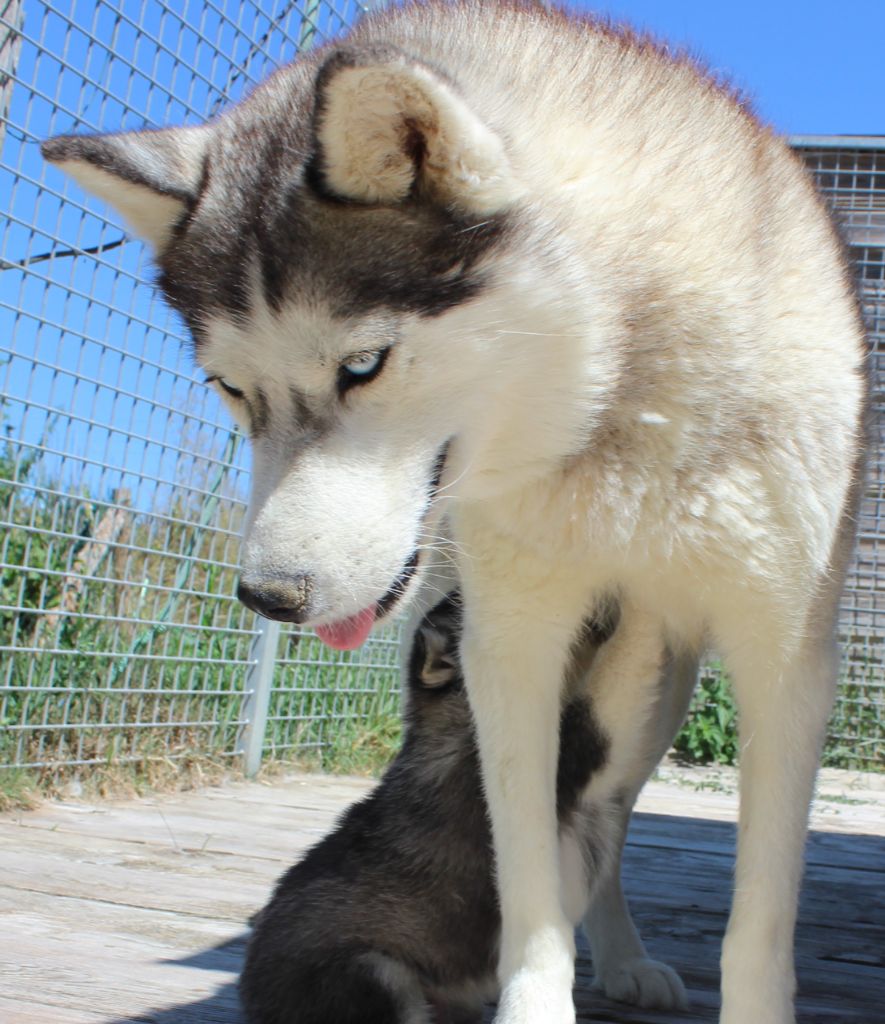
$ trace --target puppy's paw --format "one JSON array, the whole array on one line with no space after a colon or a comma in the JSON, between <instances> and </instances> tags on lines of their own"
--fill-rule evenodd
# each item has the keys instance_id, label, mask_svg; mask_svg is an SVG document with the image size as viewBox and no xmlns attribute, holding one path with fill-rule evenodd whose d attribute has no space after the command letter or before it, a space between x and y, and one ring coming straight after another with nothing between
<instances>
[{"instance_id":1,"label":"puppy's paw","mask_svg":"<svg viewBox=\"0 0 885 1024\"><path fill-rule=\"evenodd\" d=\"M649 1009L685 1009L688 1004L685 988L679 975L667 964L645 957L636 957L618 963L598 972L594 982L594 988L604 993L607 998Z\"/></svg>"}]
</instances>

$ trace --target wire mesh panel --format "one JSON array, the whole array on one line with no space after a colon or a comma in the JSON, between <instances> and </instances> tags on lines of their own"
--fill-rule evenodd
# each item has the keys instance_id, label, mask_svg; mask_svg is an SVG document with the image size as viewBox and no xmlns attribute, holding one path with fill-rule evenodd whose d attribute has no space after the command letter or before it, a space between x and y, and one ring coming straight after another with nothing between
<instances>
[{"instance_id":1,"label":"wire mesh panel","mask_svg":"<svg viewBox=\"0 0 885 1024\"><path fill-rule=\"evenodd\" d=\"M395 625L375 633L358 651L342 653L332 651L314 636L295 629L284 634L281 642L265 740L265 751L272 756L287 758L296 753L315 751L334 743L342 744L353 740L356 729L360 733L375 726L382 728L399 709L399 627Z\"/></svg>"},{"instance_id":2,"label":"wire mesh panel","mask_svg":"<svg viewBox=\"0 0 885 1024\"><path fill-rule=\"evenodd\" d=\"M841 628L845 653L838 703L831 723L827 757L835 763L882 767L885 763L885 437L882 414L885 401L885 140L808 140L797 140L798 149L839 218L858 274L859 292L869 330L871 367L873 378L874 443L869 466L868 487L862 509L856 557L851 568L842 605Z\"/></svg>"},{"instance_id":3,"label":"wire mesh panel","mask_svg":"<svg viewBox=\"0 0 885 1024\"><path fill-rule=\"evenodd\" d=\"M237 542L247 488L247 452L215 398L194 373L181 324L156 296L144 250L98 204L41 161L37 144L51 134L203 121L313 41L339 31L357 13L355 3L203 1L169 5L151 0L0 1L0 112L3 116L0 205L8 214L0 249L0 368L3 438L0 443L0 655L0 766L45 768L236 752L255 622L234 598Z\"/></svg>"}]
</instances>

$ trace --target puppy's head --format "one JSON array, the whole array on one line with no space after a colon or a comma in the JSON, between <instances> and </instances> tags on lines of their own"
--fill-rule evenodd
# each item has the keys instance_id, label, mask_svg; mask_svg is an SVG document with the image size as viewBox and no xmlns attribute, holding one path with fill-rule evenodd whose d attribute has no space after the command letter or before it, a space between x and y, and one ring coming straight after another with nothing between
<instances>
[{"instance_id":1,"label":"puppy's head","mask_svg":"<svg viewBox=\"0 0 885 1024\"><path fill-rule=\"evenodd\" d=\"M460 663L459 650L462 617L459 594L455 592L444 599L426 614L415 631L408 659L404 698L404 728L406 744L411 743L423 763L429 766L437 765L451 757L459 757L473 749L473 722Z\"/></svg>"},{"instance_id":2,"label":"puppy's head","mask_svg":"<svg viewBox=\"0 0 885 1024\"><path fill-rule=\"evenodd\" d=\"M415 633L409 660L408 682L411 699L439 695L447 691L463 689L463 676L460 664L459 651L462 617L460 597L457 591L442 600L424 616Z\"/></svg>"}]
</instances>

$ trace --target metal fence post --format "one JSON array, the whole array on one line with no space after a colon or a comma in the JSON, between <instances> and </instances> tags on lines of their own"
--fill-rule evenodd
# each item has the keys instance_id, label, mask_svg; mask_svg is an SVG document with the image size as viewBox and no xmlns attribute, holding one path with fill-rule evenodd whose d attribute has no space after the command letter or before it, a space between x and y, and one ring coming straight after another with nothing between
<instances>
[{"instance_id":1,"label":"metal fence post","mask_svg":"<svg viewBox=\"0 0 885 1024\"><path fill-rule=\"evenodd\" d=\"M246 678L243 711L245 721L240 734L237 753L244 757L244 771L247 777L256 776L261 764L263 747L280 631L280 622L258 618L259 630L252 644L250 652L250 665Z\"/></svg>"}]
</instances>

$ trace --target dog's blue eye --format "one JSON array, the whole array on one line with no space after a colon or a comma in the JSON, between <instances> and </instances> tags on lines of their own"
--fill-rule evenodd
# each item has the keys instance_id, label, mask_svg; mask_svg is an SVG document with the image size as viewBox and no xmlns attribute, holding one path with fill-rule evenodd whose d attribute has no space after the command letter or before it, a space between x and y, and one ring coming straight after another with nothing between
<instances>
[{"instance_id":1,"label":"dog's blue eye","mask_svg":"<svg viewBox=\"0 0 885 1024\"><path fill-rule=\"evenodd\" d=\"M377 352L366 352L360 353L352 357L342 364L344 370L354 376L365 376L372 373L376 368L381 358L381 351Z\"/></svg>"},{"instance_id":2,"label":"dog's blue eye","mask_svg":"<svg viewBox=\"0 0 885 1024\"><path fill-rule=\"evenodd\" d=\"M390 351L390 345L382 349L357 353L349 357L340 364L338 372L338 386L341 393L352 387L367 383L379 375Z\"/></svg>"}]
</instances>

